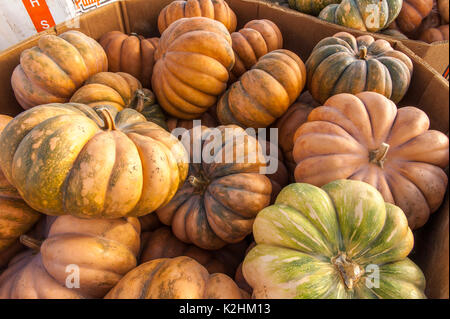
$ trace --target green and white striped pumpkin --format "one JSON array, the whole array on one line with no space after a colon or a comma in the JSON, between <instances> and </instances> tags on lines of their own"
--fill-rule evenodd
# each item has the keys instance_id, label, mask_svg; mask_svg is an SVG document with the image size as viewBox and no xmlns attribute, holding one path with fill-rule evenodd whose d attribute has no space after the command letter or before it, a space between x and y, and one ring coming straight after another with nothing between
<instances>
[{"instance_id":1,"label":"green and white striped pumpkin","mask_svg":"<svg viewBox=\"0 0 450 319\"><path fill-rule=\"evenodd\" d=\"M265 208L257 215L253 228L254 237L257 244L247 255L243 264L243 275L253 290L253 298L301 298L306 299L329 298L424 298L425 279L421 270L407 257L413 246L414 240L405 215L401 209L384 201L380 193L372 186L363 182L350 180L337 180L319 188L309 184L295 183L287 186L279 194L274 205Z\"/></svg>"}]
</instances>

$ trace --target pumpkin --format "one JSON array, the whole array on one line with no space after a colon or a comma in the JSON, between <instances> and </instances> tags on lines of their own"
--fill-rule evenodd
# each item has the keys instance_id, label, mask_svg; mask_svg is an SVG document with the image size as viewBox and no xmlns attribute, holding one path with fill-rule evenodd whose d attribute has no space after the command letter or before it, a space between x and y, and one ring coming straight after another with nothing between
<instances>
[{"instance_id":1,"label":"pumpkin","mask_svg":"<svg viewBox=\"0 0 450 319\"><path fill-rule=\"evenodd\" d=\"M17 191L6 179L1 169L0 170L0 253L4 251L16 242L18 238L32 228L32 226L40 219L40 214L28 206L21 198ZM0 114L0 135L4 128L12 119L11 117ZM0 258L1 259L6 259L6 252L4 258ZM9 250L13 251L14 249Z\"/></svg>"},{"instance_id":2,"label":"pumpkin","mask_svg":"<svg viewBox=\"0 0 450 319\"><path fill-rule=\"evenodd\" d=\"M197 17L193 18L183 18L171 24L161 37L159 46L155 54L156 62L152 78L152 88L162 108L171 115L180 119L194 119L199 117L211 107L216 104L218 96L225 91L229 77L229 72L233 67L235 60L232 48L230 35L222 23L208 18Z\"/></svg>"},{"instance_id":3,"label":"pumpkin","mask_svg":"<svg viewBox=\"0 0 450 319\"><path fill-rule=\"evenodd\" d=\"M303 13L316 16L327 6L331 4L337 4L341 2L341 0L289 0L288 3L289 3L289 7Z\"/></svg>"},{"instance_id":4,"label":"pumpkin","mask_svg":"<svg viewBox=\"0 0 450 319\"><path fill-rule=\"evenodd\" d=\"M112 106L94 109L84 104L71 103L42 105L21 113L6 127L0 136L0 146L3 150L0 155L0 165L8 181L17 188L19 193L29 206L48 215L60 215L67 214L84 218L115 218L127 216L142 216L169 202L186 177L188 169L188 158L184 147L175 137L159 126L145 120L144 116L129 108L119 112Z\"/></svg>"},{"instance_id":5,"label":"pumpkin","mask_svg":"<svg viewBox=\"0 0 450 319\"><path fill-rule=\"evenodd\" d=\"M183 187L179 190L170 203L156 211L161 222L167 225L171 225L174 235L183 242L196 245L201 248L210 250L223 248L226 244L240 242L250 233L254 218L258 211L270 204L272 187L269 179L262 174L265 168L264 159L259 142L239 127L232 125L228 126L219 126L215 131L204 127L200 128L201 136L196 136L196 127L182 137L187 149L195 151L190 151L191 161L189 176ZM199 150L195 150L197 144L201 146L203 157L198 160L195 156ZM212 156L204 159L206 152Z\"/></svg>"},{"instance_id":6,"label":"pumpkin","mask_svg":"<svg viewBox=\"0 0 450 319\"><path fill-rule=\"evenodd\" d=\"M162 258L172 258L180 256L187 256L195 260L206 268L209 273L223 273L232 276L235 272L238 265L242 261L247 244L243 241L235 244L228 245L219 250L211 251L202 249L195 246L184 243L175 237L169 227L163 226L151 232L142 233L142 237L143 249L140 258L140 264L152 260Z\"/></svg>"},{"instance_id":7,"label":"pumpkin","mask_svg":"<svg viewBox=\"0 0 450 319\"><path fill-rule=\"evenodd\" d=\"M407 257L413 247L414 239L406 218L401 209L394 205L385 203L380 193L372 186L363 182L347 180L337 180L319 188L309 184L295 183L286 187L280 192L275 204L264 209L257 215L254 225L253 233L257 245L248 253L243 262L243 274L247 282L253 289L253 297L259 298L342 299L354 298L361 299L399 299L424 298L425 279L421 270Z\"/></svg>"},{"instance_id":8,"label":"pumpkin","mask_svg":"<svg viewBox=\"0 0 450 319\"><path fill-rule=\"evenodd\" d=\"M242 269L243 263L244 262L241 262L236 270L235 276L234 279L239 288L240 288L245 291L251 295L253 290L248 284L243 275ZM250 250L254 247L255 247L256 243L254 242L252 242L247 249L245 253L246 256Z\"/></svg>"},{"instance_id":9,"label":"pumpkin","mask_svg":"<svg viewBox=\"0 0 450 319\"><path fill-rule=\"evenodd\" d=\"M96 73L107 70L108 64L106 54L100 45L93 39L80 32L71 30L64 33L59 36L51 35L44 35L40 37L37 46L24 50L20 56L20 63L14 70L11 79L11 83L16 99L25 110L37 105L56 102L61 103L67 102L75 91L80 87L87 78Z\"/></svg>"},{"instance_id":10,"label":"pumpkin","mask_svg":"<svg viewBox=\"0 0 450 319\"><path fill-rule=\"evenodd\" d=\"M22 242L40 252L36 254L29 251L17 257L10 263L10 267L0 276L0 299L30 299L100 298L104 296L125 274L136 266L136 258L139 251L139 242L140 226L137 218L121 218L112 220L100 219L89 220L76 218L71 216L62 216L55 219L49 230L48 237L41 243L27 236L22 236ZM68 288L67 284L70 280L70 274L76 272L68 267L74 265L79 266L76 271L79 276L79 287Z\"/></svg>"},{"instance_id":11,"label":"pumpkin","mask_svg":"<svg viewBox=\"0 0 450 319\"><path fill-rule=\"evenodd\" d=\"M100 38L99 42L104 49L108 58L110 72L124 72L130 74L139 80L145 88L150 88L154 64L155 63L154 54L159 42L159 38L155 37L146 39L142 36L135 33L127 35L119 31L109 31Z\"/></svg>"},{"instance_id":12,"label":"pumpkin","mask_svg":"<svg viewBox=\"0 0 450 319\"><path fill-rule=\"evenodd\" d=\"M308 117L308 122L304 124L296 131L293 156L297 164L295 175L296 181L320 186L337 179L350 179L364 181L376 187L384 197L385 201L399 206L407 216L411 228L415 229L424 225L430 214L438 209L443 200L447 187L447 176L443 170L448 165L449 147L448 137L439 131L429 130L430 121L422 110L410 106L397 109L394 103L381 95L373 92L363 92L356 95L346 94L338 94L327 100L324 105L313 110Z\"/></svg>"},{"instance_id":13,"label":"pumpkin","mask_svg":"<svg viewBox=\"0 0 450 319\"><path fill-rule=\"evenodd\" d=\"M266 158L266 163L268 163L268 167L273 164L276 169L276 171L270 174L266 174L270 181L272 186L271 203L275 201L276 197L283 187L289 183L289 173L287 168L284 162L284 157L282 152L278 145L273 143L269 141L266 141L266 148L264 154Z\"/></svg>"},{"instance_id":14,"label":"pumpkin","mask_svg":"<svg viewBox=\"0 0 450 319\"><path fill-rule=\"evenodd\" d=\"M174 117L169 117L167 121L168 130L171 132L175 129L178 128L183 128L187 130L193 129L194 125L194 121L196 120L184 120L178 119ZM199 124L202 126L210 127L214 127L218 126L218 123L211 111L211 107L207 112L203 113L197 120L201 121Z\"/></svg>"},{"instance_id":15,"label":"pumpkin","mask_svg":"<svg viewBox=\"0 0 450 319\"><path fill-rule=\"evenodd\" d=\"M372 91L382 94L396 103L400 101L407 92L411 79L413 68L412 62L404 53L394 50L386 40L375 40L371 35L364 35L357 38L347 32L339 32L333 36L321 40L315 47L306 63L308 83L308 88L313 98L323 104L330 96L341 93L349 93L354 94L364 91Z\"/></svg>"},{"instance_id":16,"label":"pumpkin","mask_svg":"<svg viewBox=\"0 0 450 319\"><path fill-rule=\"evenodd\" d=\"M236 15L224 0L176 0L178 1L173 1L161 10L158 17L158 28L161 35L173 22L174 22L182 18L199 17L203 17L213 19L222 23L230 33L235 31L237 23Z\"/></svg>"},{"instance_id":17,"label":"pumpkin","mask_svg":"<svg viewBox=\"0 0 450 319\"><path fill-rule=\"evenodd\" d=\"M141 226L142 235L145 233L149 233L161 227L162 225L158 218L156 214L147 214L138 218Z\"/></svg>"},{"instance_id":18,"label":"pumpkin","mask_svg":"<svg viewBox=\"0 0 450 319\"><path fill-rule=\"evenodd\" d=\"M236 81L239 77L253 66L257 62L259 58L271 51L281 49L283 45L283 39L280 31L276 24L269 20L265 19L253 20L249 22L238 32L234 32L231 34L232 44L235 56L235 64L230 75L230 81L232 82Z\"/></svg>"},{"instance_id":19,"label":"pumpkin","mask_svg":"<svg viewBox=\"0 0 450 319\"><path fill-rule=\"evenodd\" d=\"M419 40L429 43L431 43L441 41L448 41L449 39L449 25L447 24L448 25L443 25L436 28L430 28L423 31L419 37Z\"/></svg>"},{"instance_id":20,"label":"pumpkin","mask_svg":"<svg viewBox=\"0 0 450 319\"><path fill-rule=\"evenodd\" d=\"M391 22L395 20L401 11L403 0L343 0L338 4L330 4L321 11L318 17L323 20L358 30L374 32L387 28Z\"/></svg>"},{"instance_id":21,"label":"pumpkin","mask_svg":"<svg viewBox=\"0 0 450 319\"><path fill-rule=\"evenodd\" d=\"M74 93L70 100L73 103L79 103L88 105L92 107L106 105L113 105L119 112L125 108L132 108L144 115L147 120L155 123L166 129L167 127L165 117L160 107L156 104L156 100L153 92L148 89L142 88L142 84L133 76L129 74L121 72L114 73L110 72L100 72L89 78L81 88Z\"/></svg>"},{"instance_id":22,"label":"pumpkin","mask_svg":"<svg viewBox=\"0 0 450 319\"><path fill-rule=\"evenodd\" d=\"M407 36L400 31L396 29L392 28L393 29L386 29L379 31L379 33L390 36L397 39L402 40L407 40L408 38Z\"/></svg>"},{"instance_id":23,"label":"pumpkin","mask_svg":"<svg viewBox=\"0 0 450 319\"><path fill-rule=\"evenodd\" d=\"M209 274L205 267L201 265L193 259L185 256L173 258L162 258L153 260L142 264L128 273L105 297L105 299L243 299L248 297L248 294L240 290L232 279L226 275L221 273Z\"/></svg>"},{"instance_id":24,"label":"pumpkin","mask_svg":"<svg viewBox=\"0 0 450 319\"><path fill-rule=\"evenodd\" d=\"M437 6L441 17L444 23L448 24L449 22L449 0L437 0Z\"/></svg>"},{"instance_id":25,"label":"pumpkin","mask_svg":"<svg viewBox=\"0 0 450 319\"><path fill-rule=\"evenodd\" d=\"M244 127L261 128L268 126L285 113L288 108L297 98L301 92L306 82L306 72L305 67L302 61L295 53L284 49L280 49L268 53L259 59L257 63L248 71L243 74L237 82L233 83L220 99L217 106L217 114L221 124L236 124Z\"/></svg>"},{"instance_id":26,"label":"pumpkin","mask_svg":"<svg viewBox=\"0 0 450 319\"><path fill-rule=\"evenodd\" d=\"M423 19L429 15L432 9L433 5L433 0L403 0L403 4L400 12L396 20L396 23L400 30L405 33L412 32L417 29L420 25Z\"/></svg>"}]
</instances>

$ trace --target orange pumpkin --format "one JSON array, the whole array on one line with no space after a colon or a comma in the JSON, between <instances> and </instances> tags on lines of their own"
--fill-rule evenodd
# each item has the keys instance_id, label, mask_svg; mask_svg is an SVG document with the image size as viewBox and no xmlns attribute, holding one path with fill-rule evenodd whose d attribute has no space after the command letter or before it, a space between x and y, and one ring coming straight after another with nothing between
<instances>
[{"instance_id":1,"label":"orange pumpkin","mask_svg":"<svg viewBox=\"0 0 450 319\"><path fill-rule=\"evenodd\" d=\"M423 226L428 219L430 214L438 209L443 200L447 187L448 178L443 170L449 163L449 138L439 131L429 130L430 123L426 114L419 109L411 106L398 109L394 103L381 95L373 92L363 92L355 95L347 94L338 94L328 99L324 105L313 110L308 117L308 121L295 132L293 156L297 164L295 171L295 181L321 186L338 179L347 179L360 180L370 184L377 188L383 196L385 201L399 206L407 216L410 228L414 229Z\"/></svg>"},{"instance_id":2,"label":"orange pumpkin","mask_svg":"<svg viewBox=\"0 0 450 319\"><path fill-rule=\"evenodd\" d=\"M429 15L432 9L433 5L433 0L403 0L402 8L396 20L396 24L400 30L405 33L410 33L417 29L420 25L423 19Z\"/></svg>"},{"instance_id":3,"label":"orange pumpkin","mask_svg":"<svg viewBox=\"0 0 450 319\"><path fill-rule=\"evenodd\" d=\"M157 60L152 77L152 87L160 104L166 112L175 117L182 119L194 119L199 117L211 107L216 104L218 96L225 91L229 76L229 72L233 67L235 60L231 44L231 37L223 24L211 19L200 17L186 18L175 21L161 36L160 43L155 55Z\"/></svg>"},{"instance_id":4,"label":"orange pumpkin","mask_svg":"<svg viewBox=\"0 0 450 319\"><path fill-rule=\"evenodd\" d=\"M236 61L230 75L230 81L232 82L236 81L239 77L253 66L258 60L262 56L274 50L281 49L283 45L283 39L280 31L276 24L269 20L265 19L253 20L249 22L240 30L231 34L233 50L234 50Z\"/></svg>"},{"instance_id":5,"label":"orange pumpkin","mask_svg":"<svg viewBox=\"0 0 450 319\"><path fill-rule=\"evenodd\" d=\"M101 46L93 39L80 32L71 30L64 33L59 36L51 35L44 35L39 38L38 45L22 52L20 56L20 63L15 69L12 75L11 84L18 102L25 109L42 104L67 102L75 91L93 74L108 70L108 61L105 53Z\"/></svg>"},{"instance_id":6,"label":"orange pumpkin","mask_svg":"<svg viewBox=\"0 0 450 319\"><path fill-rule=\"evenodd\" d=\"M437 0L437 6L441 17L444 23L448 24L449 22L449 0Z\"/></svg>"},{"instance_id":7,"label":"orange pumpkin","mask_svg":"<svg viewBox=\"0 0 450 319\"><path fill-rule=\"evenodd\" d=\"M243 290L250 294L252 294L253 289L252 288L248 283L245 278L242 271L243 262L241 262L238 267L236 271L234 279L237 285ZM252 242L248 247L245 253L246 256L250 250L256 246L256 242Z\"/></svg>"},{"instance_id":8,"label":"orange pumpkin","mask_svg":"<svg viewBox=\"0 0 450 319\"><path fill-rule=\"evenodd\" d=\"M161 35L168 27L172 23L182 18L197 17L204 17L216 20L222 23L227 28L230 33L235 31L237 23L236 16L235 14L224 0L178 0L172 2L162 9L158 17L158 28Z\"/></svg>"},{"instance_id":9,"label":"orange pumpkin","mask_svg":"<svg viewBox=\"0 0 450 319\"><path fill-rule=\"evenodd\" d=\"M108 58L110 72L124 72L132 75L140 81L145 88L150 88L154 64L154 53L158 45L159 39L157 38L152 38L146 39L142 36L135 33L127 35L119 31L112 31L105 34L100 38L99 42L104 49Z\"/></svg>"},{"instance_id":10,"label":"orange pumpkin","mask_svg":"<svg viewBox=\"0 0 450 319\"><path fill-rule=\"evenodd\" d=\"M184 120L178 119L174 117L170 117L167 121L168 130L171 132L176 128L183 128L187 130L189 130L193 128L194 124L194 120ZM207 127L215 127L219 124L216 118L214 118L214 113L213 115L211 111L212 109L211 107L207 112L203 113L200 118L197 119L201 121L200 125Z\"/></svg>"},{"instance_id":11,"label":"orange pumpkin","mask_svg":"<svg viewBox=\"0 0 450 319\"><path fill-rule=\"evenodd\" d=\"M447 24L448 25L443 25L436 28L430 28L423 31L419 37L419 40L429 43L430 43L449 40L449 25Z\"/></svg>"}]
</instances>

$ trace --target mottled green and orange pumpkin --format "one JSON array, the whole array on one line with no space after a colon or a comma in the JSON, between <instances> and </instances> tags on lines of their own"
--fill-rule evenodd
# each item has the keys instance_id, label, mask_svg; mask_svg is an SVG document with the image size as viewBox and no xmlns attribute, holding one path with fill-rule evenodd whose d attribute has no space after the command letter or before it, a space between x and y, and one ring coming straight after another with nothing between
<instances>
[{"instance_id":1,"label":"mottled green and orange pumpkin","mask_svg":"<svg viewBox=\"0 0 450 319\"><path fill-rule=\"evenodd\" d=\"M143 216L169 202L186 178L188 167L187 154L182 144L172 135L155 123L147 122L144 116L134 110L127 108L118 113L114 106L107 106L94 109L86 105L73 103L42 105L26 111L17 116L4 130L0 136L0 146L3 150L0 155L0 165L8 181L15 186L22 197L32 208L49 215L61 215L68 214L85 218L115 218L127 216Z\"/></svg>"},{"instance_id":2,"label":"mottled green and orange pumpkin","mask_svg":"<svg viewBox=\"0 0 450 319\"><path fill-rule=\"evenodd\" d=\"M274 205L263 209L256 217L252 231L257 245L246 255L243 264L243 274L247 282L253 289L253 297L258 298L342 299L354 298L397 299L424 298L425 278L420 268L407 258L414 245L414 238L405 215L399 207L385 202L381 194L372 186L363 182L348 180L337 180L320 188L307 184L295 183L283 188Z\"/></svg>"}]
</instances>

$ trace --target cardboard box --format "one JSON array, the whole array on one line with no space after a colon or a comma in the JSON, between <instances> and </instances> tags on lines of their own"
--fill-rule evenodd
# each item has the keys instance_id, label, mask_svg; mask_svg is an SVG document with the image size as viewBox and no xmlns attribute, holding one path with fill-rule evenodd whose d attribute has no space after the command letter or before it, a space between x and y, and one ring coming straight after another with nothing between
<instances>
[{"instance_id":1,"label":"cardboard box","mask_svg":"<svg viewBox=\"0 0 450 319\"><path fill-rule=\"evenodd\" d=\"M309 17L299 16L296 12L268 4L256 2L252 0L226 0L238 16L238 28L253 19L264 18L271 19L280 27L284 38L284 47L295 52L305 61L315 45L320 40L341 30L337 26L321 22ZM448 281L449 271L448 246L449 230L448 226L449 202L447 193L446 199L440 210L432 215L429 222L421 229L415 233L416 237L416 245L411 256L423 270L427 279L427 296L431 298L449 298L449 285ZM125 32L136 32L148 37L158 36L157 19L160 10L172 0L125 0L116 2L88 13L81 17L79 30L96 39L107 31L118 30ZM400 50L409 56L413 62L414 68L410 89L400 105L412 105L420 108L426 112L430 118L432 128L448 134L449 130L449 83L433 68L400 42L387 38L396 49ZM36 44L39 36L34 36L0 54L0 113L14 115L22 111L15 99L10 83L10 77L14 68L19 62L20 52ZM68 29L67 24L62 24L44 32L46 33L61 34ZM360 32L350 32L356 34Z\"/></svg>"}]
</instances>

